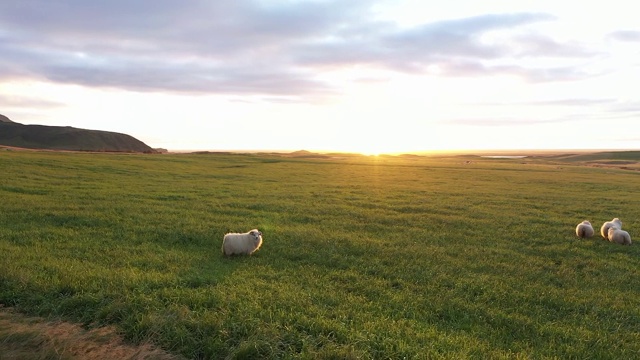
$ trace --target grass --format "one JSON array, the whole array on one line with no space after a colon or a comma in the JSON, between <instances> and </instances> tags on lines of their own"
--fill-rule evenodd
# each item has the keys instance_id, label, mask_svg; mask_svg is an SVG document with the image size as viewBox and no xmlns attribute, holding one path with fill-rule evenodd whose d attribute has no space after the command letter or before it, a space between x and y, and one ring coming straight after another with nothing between
<instances>
[{"instance_id":1,"label":"grass","mask_svg":"<svg viewBox=\"0 0 640 360\"><path fill-rule=\"evenodd\" d=\"M339 159L290 158L274 155L193 154L171 155L128 155L24 152L0 151L0 215L0 303L28 314L79 322L89 329L112 324L130 343L152 342L168 351L189 358L535 358L618 359L640 357L640 264L638 247L622 247L599 239L577 240L574 227L585 218L597 226L617 216L634 239L639 236L640 210L636 197L640 172L542 160L510 160L463 157L347 157ZM264 246L252 257L223 258L220 249L223 233L258 227L264 234Z\"/></svg>"},{"instance_id":2,"label":"grass","mask_svg":"<svg viewBox=\"0 0 640 360\"><path fill-rule=\"evenodd\" d=\"M137 346L127 345L112 327L105 327L88 330L77 325L58 321L47 321L42 318L24 316L11 310L1 309L0 314L0 359L24 360L35 359L43 360L78 359L137 359L160 360L180 360L180 357L168 354L148 344Z\"/></svg>"}]
</instances>

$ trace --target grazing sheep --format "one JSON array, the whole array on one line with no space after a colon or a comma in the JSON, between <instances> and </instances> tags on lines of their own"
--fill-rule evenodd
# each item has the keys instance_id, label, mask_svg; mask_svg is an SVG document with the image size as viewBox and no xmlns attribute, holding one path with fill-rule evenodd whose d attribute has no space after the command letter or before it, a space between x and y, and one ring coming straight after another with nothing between
<instances>
[{"instance_id":1,"label":"grazing sheep","mask_svg":"<svg viewBox=\"0 0 640 360\"><path fill-rule=\"evenodd\" d=\"M609 241L614 242L618 244L625 245L631 245L631 240L630 236L628 232L614 227L610 227L608 231L608 237Z\"/></svg>"},{"instance_id":2,"label":"grazing sheep","mask_svg":"<svg viewBox=\"0 0 640 360\"><path fill-rule=\"evenodd\" d=\"M618 229L622 229L622 222L618 219L620 218L614 218L612 221L606 222L602 225L601 229L601 233L602 237L606 240L609 240L608 236L608 232L609 228L614 227Z\"/></svg>"},{"instance_id":3,"label":"grazing sheep","mask_svg":"<svg viewBox=\"0 0 640 360\"><path fill-rule=\"evenodd\" d=\"M258 229L254 229L246 233L228 233L224 235L222 249L223 255L232 255L236 254L240 255L244 254L249 255L258 250L262 243L262 234Z\"/></svg>"},{"instance_id":4,"label":"grazing sheep","mask_svg":"<svg viewBox=\"0 0 640 360\"><path fill-rule=\"evenodd\" d=\"M586 220L576 226L576 235L581 238L588 238L594 236L594 230L592 226L589 221Z\"/></svg>"}]
</instances>

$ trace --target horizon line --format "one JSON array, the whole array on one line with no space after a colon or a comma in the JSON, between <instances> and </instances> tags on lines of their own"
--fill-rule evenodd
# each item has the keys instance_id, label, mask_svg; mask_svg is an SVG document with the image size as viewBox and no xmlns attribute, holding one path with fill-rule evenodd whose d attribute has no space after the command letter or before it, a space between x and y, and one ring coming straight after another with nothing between
<instances>
[{"instance_id":1,"label":"horizon line","mask_svg":"<svg viewBox=\"0 0 640 360\"><path fill-rule=\"evenodd\" d=\"M185 153L210 152L213 153L236 153L240 154L263 153L269 153L288 154L300 152L307 152L313 154L353 154L369 156L389 155L387 156L410 155L449 154L467 154L472 155L476 154L487 155L491 154L506 155L527 155L532 153L539 154L567 153L616 152L640 151L640 148L573 148L562 149L542 148L540 149L447 149L425 150L408 151L386 152L382 152L378 154L371 154L355 151L331 150L315 150L299 149L295 150L287 149L175 149L177 150L166 149L168 153L178 154Z\"/></svg>"}]
</instances>

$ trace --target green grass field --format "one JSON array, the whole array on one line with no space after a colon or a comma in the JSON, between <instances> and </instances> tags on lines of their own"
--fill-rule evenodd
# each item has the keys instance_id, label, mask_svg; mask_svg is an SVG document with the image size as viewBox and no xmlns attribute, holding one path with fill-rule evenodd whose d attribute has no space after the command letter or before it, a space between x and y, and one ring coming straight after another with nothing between
<instances>
[{"instance_id":1,"label":"green grass field","mask_svg":"<svg viewBox=\"0 0 640 360\"><path fill-rule=\"evenodd\" d=\"M621 359L640 358L640 247L614 245L598 237L582 241L575 237L575 225L588 218L597 230L603 222L619 216L633 239L640 238L640 172L545 159L485 159L473 157L397 157L293 158L275 155L204 154L134 155L0 151L0 304L27 314L78 322L90 327L113 325L132 343L151 342L173 353L196 359L221 358L367 358ZM252 257L224 258L220 251L223 233L258 228L265 234L262 248Z\"/></svg>"}]
</instances>

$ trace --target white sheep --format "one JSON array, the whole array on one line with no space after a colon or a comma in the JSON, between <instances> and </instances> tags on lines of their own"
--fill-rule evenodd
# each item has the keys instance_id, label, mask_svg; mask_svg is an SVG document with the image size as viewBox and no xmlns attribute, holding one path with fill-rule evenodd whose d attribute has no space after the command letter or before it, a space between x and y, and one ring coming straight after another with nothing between
<instances>
[{"instance_id":1,"label":"white sheep","mask_svg":"<svg viewBox=\"0 0 640 360\"><path fill-rule=\"evenodd\" d=\"M576 226L576 235L581 238L588 238L594 236L594 230L592 226L589 221L586 220Z\"/></svg>"},{"instance_id":2,"label":"white sheep","mask_svg":"<svg viewBox=\"0 0 640 360\"><path fill-rule=\"evenodd\" d=\"M249 255L258 250L262 243L262 234L258 229L254 229L246 233L228 233L224 235L222 249L223 255L233 255L237 254L240 255L244 254Z\"/></svg>"},{"instance_id":3,"label":"white sheep","mask_svg":"<svg viewBox=\"0 0 640 360\"><path fill-rule=\"evenodd\" d=\"M625 245L631 245L631 240L630 236L628 232L614 227L610 227L608 231L608 237L609 241L614 242L618 244Z\"/></svg>"},{"instance_id":4,"label":"white sheep","mask_svg":"<svg viewBox=\"0 0 640 360\"><path fill-rule=\"evenodd\" d=\"M619 218L615 218L611 221L606 222L602 225L601 230L601 234L604 239L609 240L608 236L608 232L609 228L614 227L618 229L622 229L622 223Z\"/></svg>"}]
</instances>

